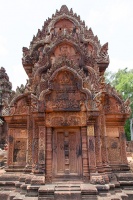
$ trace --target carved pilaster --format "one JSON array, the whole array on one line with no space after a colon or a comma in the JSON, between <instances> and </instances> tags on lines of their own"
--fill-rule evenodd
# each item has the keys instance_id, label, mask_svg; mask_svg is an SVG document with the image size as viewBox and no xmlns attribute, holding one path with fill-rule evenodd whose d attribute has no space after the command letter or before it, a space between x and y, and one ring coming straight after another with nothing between
<instances>
[{"instance_id":1,"label":"carved pilaster","mask_svg":"<svg viewBox=\"0 0 133 200\"><path fill-rule=\"evenodd\" d=\"M39 129L36 123L35 122L34 120L33 123L33 147L32 151L33 149L32 154L33 160L32 171L36 173L37 171L38 173L38 153L39 149L38 151L39 144L38 146L39 140L38 142L39 139L38 138L39 132L38 134L39 130L37 129Z\"/></svg>"},{"instance_id":2,"label":"carved pilaster","mask_svg":"<svg viewBox=\"0 0 133 200\"><path fill-rule=\"evenodd\" d=\"M89 169L88 158L87 143L87 127L81 127L81 131L82 141L82 153L83 167L83 178L84 182L88 182L89 178Z\"/></svg>"},{"instance_id":3,"label":"carved pilaster","mask_svg":"<svg viewBox=\"0 0 133 200\"><path fill-rule=\"evenodd\" d=\"M95 149L95 144L94 129L94 125L89 125L87 128L87 134L88 148L88 152L89 166L90 173L92 172L96 172L96 164Z\"/></svg>"},{"instance_id":4,"label":"carved pilaster","mask_svg":"<svg viewBox=\"0 0 133 200\"><path fill-rule=\"evenodd\" d=\"M39 126L39 147L38 158L39 172L40 173L44 173L45 171L45 151L46 137L46 130L45 126Z\"/></svg>"},{"instance_id":5,"label":"carved pilaster","mask_svg":"<svg viewBox=\"0 0 133 200\"><path fill-rule=\"evenodd\" d=\"M46 183L51 183L52 181L52 128L50 127L45 131L47 131L46 142Z\"/></svg>"},{"instance_id":6,"label":"carved pilaster","mask_svg":"<svg viewBox=\"0 0 133 200\"><path fill-rule=\"evenodd\" d=\"M105 167L108 166L108 160L107 145L107 141L106 128L105 119L105 115L103 111L101 111L100 120L101 127L99 128L101 128L101 132L102 146L101 148L102 152L102 160L103 164Z\"/></svg>"},{"instance_id":7,"label":"carved pilaster","mask_svg":"<svg viewBox=\"0 0 133 200\"><path fill-rule=\"evenodd\" d=\"M13 146L14 140L14 136L13 138L14 132L13 133L14 130L13 129L9 129L8 142L8 162L7 160L8 166L9 166L13 164L13 152L14 146L13 148L14 144Z\"/></svg>"},{"instance_id":8,"label":"carved pilaster","mask_svg":"<svg viewBox=\"0 0 133 200\"><path fill-rule=\"evenodd\" d=\"M28 137L28 150L27 159L27 163L26 168L28 169L32 169L32 162L33 160L32 155L33 145L32 147L33 139L33 119L31 113L29 113L31 114L27 116L27 123Z\"/></svg>"},{"instance_id":9,"label":"carved pilaster","mask_svg":"<svg viewBox=\"0 0 133 200\"><path fill-rule=\"evenodd\" d=\"M102 172L103 168L102 170L102 160L101 149L101 145L100 130L100 118L99 116L96 120L95 127L94 126L95 134L95 145L96 159L96 164L97 170L98 172Z\"/></svg>"},{"instance_id":10,"label":"carved pilaster","mask_svg":"<svg viewBox=\"0 0 133 200\"><path fill-rule=\"evenodd\" d=\"M122 164L123 164L127 165L128 163L126 153L126 139L125 134L124 127L120 127L119 129L120 141L121 155L122 155L121 160L122 158Z\"/></svg>"}]
</instances>

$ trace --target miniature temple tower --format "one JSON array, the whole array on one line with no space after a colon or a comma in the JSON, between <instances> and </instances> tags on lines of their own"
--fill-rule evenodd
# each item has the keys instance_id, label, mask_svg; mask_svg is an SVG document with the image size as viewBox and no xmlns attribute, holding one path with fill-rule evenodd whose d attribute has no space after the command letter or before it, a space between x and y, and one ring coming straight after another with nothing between
<instances>
[{"instance_id":1,"label":"miniature temple tower","mask_svg":"<svg viewBox=\"0 0 133 200\"><path fill-rule=\"evenodd\" d=\"M2 116L2 110L4 106L7 107L9 99L11 93L12 85L10 81L9 82L9 78L4 68L2 66L0 69L0 148L3 148L4 143L5 144L7 137L7 126Z\"/></svg>"},{"instance_id":2,"label":"miniature temple tower","mask_svg":"<svg viewBox=\"0 0 133 200\"><path fill-rule=\"evenodd\" d=\"M94 174L101 174L103 179L108 176L115 171L129 170L126 155L126 142L124 130L124 124L130 113L129 105L128 101L124 102L121 96L110 85L105 83L104 77L104 73L109 64L108 47L108 43L101 45L98 37L93 34L92 30L86 27L84 21L80 21L80 16L74 13L72 9L68 10L67 6L62 6L61 9L45 21L41 31L40 28L32 40L29 48L23 47L23 53L22 64L29 78L24 93L14 98L11 102L7 112L4 116L9 128L8 133L9 148L8 165L7 171L21 171L32 172L38 174L43 174L45 178L45 183L49 183L61 181L71 181L76 180L84 182L95 181Z\"/></svg>"}]
</instances>

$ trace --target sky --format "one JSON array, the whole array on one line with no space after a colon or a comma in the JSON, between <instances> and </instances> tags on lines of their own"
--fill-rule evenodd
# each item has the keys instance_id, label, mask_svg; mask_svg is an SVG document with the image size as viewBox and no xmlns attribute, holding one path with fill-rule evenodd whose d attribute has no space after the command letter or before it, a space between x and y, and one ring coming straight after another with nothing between
<instances>
[{"instance_id":1,"label":"sky","mask_svg":"<svg viewBox=\"0 0 133 200\"><path fill-rule=\"evenodd\" d=\"M131 69L133 68L133 0L4 0L0 0L0 66L5 68L11 82L14 90L23 83L25 85L28 78L23 68L22 63L22 47L29 47L31 41L33 37L37 33L38 29L41 29L45 20L50 17L55 13L57 8L59 10L61 6L65 4L69 9L72 8L74 12L80 15L81 19L85 21L86 26L91 27L93 31L94 35L97 35L102 45L108 42L109 44L109 49L108 51L110 59L110 63L108 69L109 70L114 72L120 69L126 68Z\"/></svg>"}]
</instances>

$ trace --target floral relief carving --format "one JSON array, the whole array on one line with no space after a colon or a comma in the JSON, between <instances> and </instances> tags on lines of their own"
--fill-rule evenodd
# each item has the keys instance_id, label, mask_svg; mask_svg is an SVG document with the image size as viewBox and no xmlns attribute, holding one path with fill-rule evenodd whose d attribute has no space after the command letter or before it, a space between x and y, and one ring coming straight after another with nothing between
<instances>
[{"instance_id":1,"label":"floral relief carving","mask_svg":"<svg viewBox=\"0 0 133 200\"><path fill-rule=\"evenodd\" d=\"M107 139L108 143L108 151L109 161L112 162L119 162L117 161L121 162L121 156L120 147L120 143L119 138L108 137Z\"/></svg>"},{"instance_id":2,"label":"floral relief carving","mask_svg":"<svg viewBox=\"0 0 133 200\"><path fill-rule=\"evenodd\" d=\"M71 112L71 114L68 112L62 112L64 113L59 112L57 113L46 113L46 126L50 127L53 126L57 127L60 126L85 126L86 124L86 113L84 112L80 113L76 112Z\"/></svg>"}]
</instances>

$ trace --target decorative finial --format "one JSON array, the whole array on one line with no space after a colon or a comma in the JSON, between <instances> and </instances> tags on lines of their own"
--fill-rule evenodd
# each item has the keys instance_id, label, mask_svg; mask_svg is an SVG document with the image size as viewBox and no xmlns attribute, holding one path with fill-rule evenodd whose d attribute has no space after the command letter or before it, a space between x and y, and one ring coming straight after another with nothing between
<instances>
[{"instance_id":1,"label":"decorative finial","mask_svg":"<svg viewBox=\"0 0 133 200\"><path fill-rule=\"evenodd\" d=\"M67 6L66 5L62 5L60 11L62 13L68 13L69 11Z\"/></svg>"}]
</instances>

